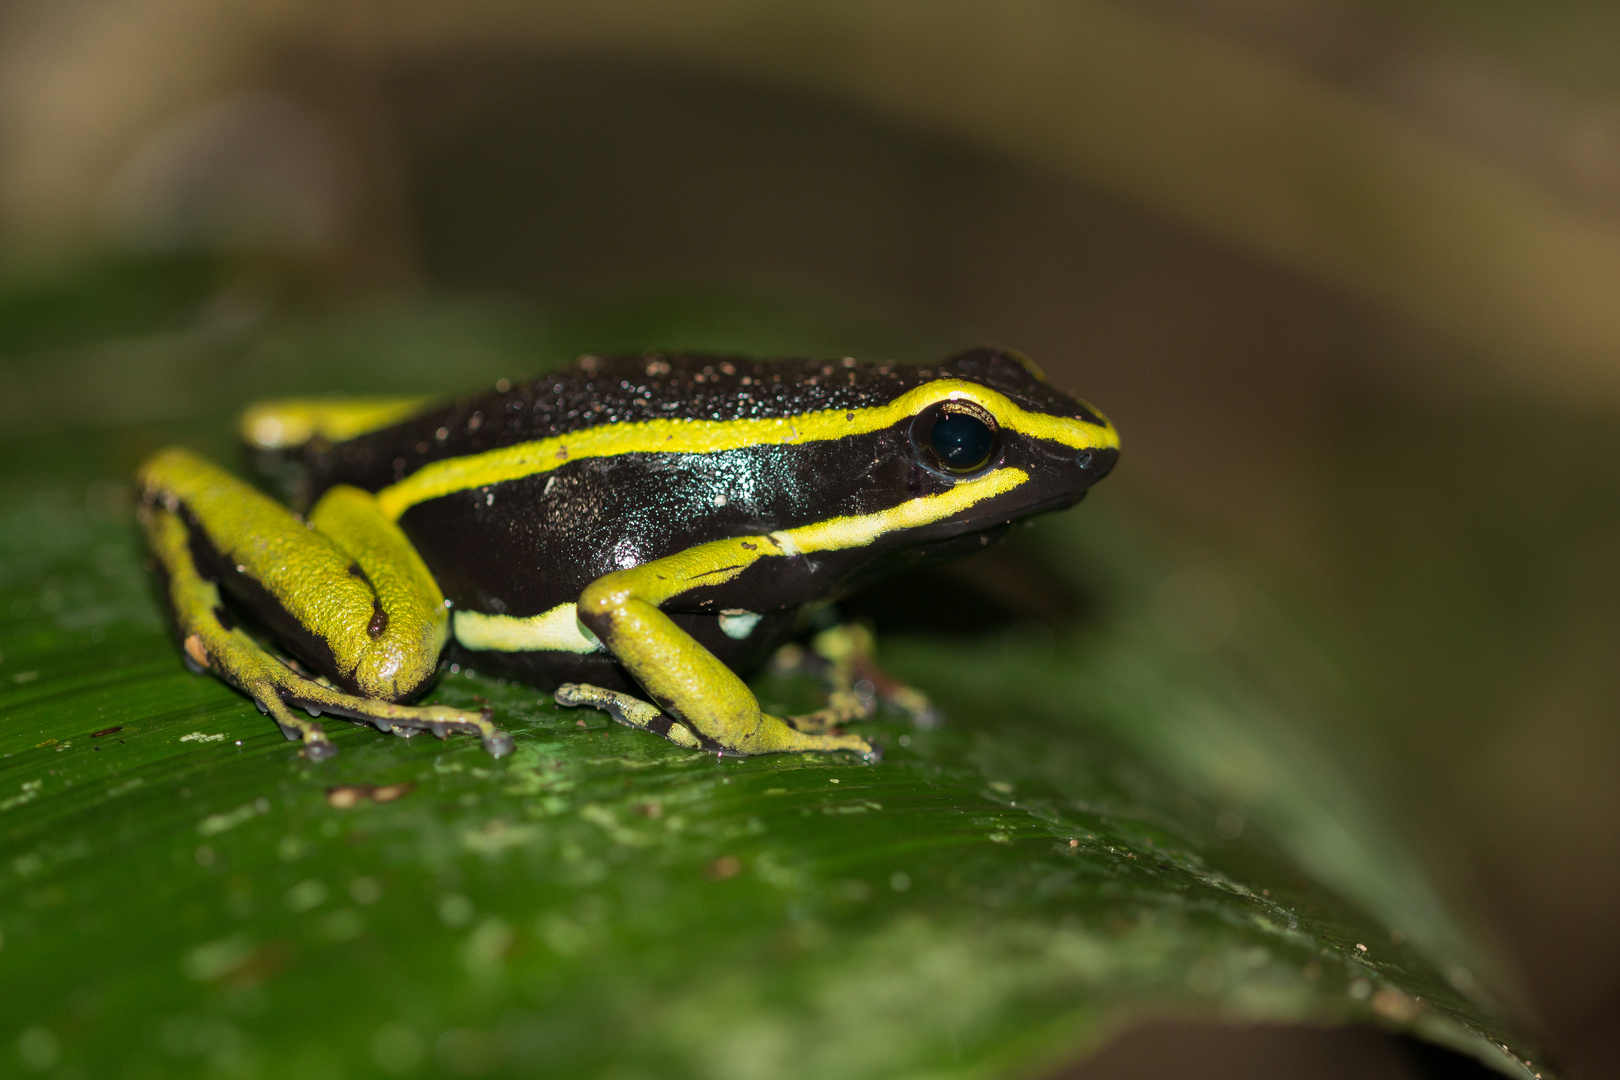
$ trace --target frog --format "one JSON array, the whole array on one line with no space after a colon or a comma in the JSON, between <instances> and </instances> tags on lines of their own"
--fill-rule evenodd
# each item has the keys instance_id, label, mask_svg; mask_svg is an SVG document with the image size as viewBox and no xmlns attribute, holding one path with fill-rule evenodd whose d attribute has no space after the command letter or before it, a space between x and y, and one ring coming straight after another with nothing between
<instances>
[{"instance_id":1,"label":"frog","mask_svg":"<svg viewBox=\"0 0 1620 1080\"><path fill-rule=\"evenodd\" d=\"M246 694L313 761L336 753L320 717L346 718L397 735L471 733L498 757L514 745L488 710L415 703L451 662L551 691L558 706L601 708L615 720L683 747L724 755L848 752L875 761L881 748L847 726L871 714L871 694L833 687L822 710L783 717L765 711L745 681L803 630L804 619L889 572L975 553L1029 517L1073 506L1116 464L1119 433L1099 411L1058 389L1027 356L1006 348L978 347L930 364L834 359L766 359L684 352L586 355L567 367L454 398L298 398L260 402L241 414L240 437L260 472L281 486L282 498L180 445L156 451L137 468L138 515L183 660Z\"/></svg>"}]
</instances>

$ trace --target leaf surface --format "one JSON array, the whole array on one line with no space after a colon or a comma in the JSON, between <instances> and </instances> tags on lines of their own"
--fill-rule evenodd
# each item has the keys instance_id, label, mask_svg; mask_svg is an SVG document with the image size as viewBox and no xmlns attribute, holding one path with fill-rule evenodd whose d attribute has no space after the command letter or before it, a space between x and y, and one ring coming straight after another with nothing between
<instances>
[{"instance_id":1,"label":"leaf surface","mask_svg":"<svg viewBox=\"0 0 1620 1080\"><path fill-rule=\"evenodd\" d=\"M1379 1024L1467 1052L1508 1075L1551 1076L1478 973L1479 961L1426 885L1424 873L1314 732L1313 711L1335 706L1313 649L1231 577L1185 564L1129 499L1106 495L1027 534L1021 552L1092 596L1091 616L1073 628L884 637L884 662L937 699L948 722L925 732L887 715L865 729L888 748L880 765L812 755L718 760L609 723L600 713L560 710L536 690L450 667L430 700L492 707L517 749L496 761L470 740L398 739L330 720L338 758L311 765L241 695L184 669L161 618L130 515L127 472L140 455L176 435L223 454L231 409L246 394L360 385L369 372L380 390L462 386L564 355L586 331L456 310L244 338L153 362L154 378L198 379L171 413L141 395L141 362L168 329L42 353L55 330L11 325L0 379L73 418L68 432L15 426L0 466L0 979L7 990L0 1055L58 1075L318 1077L565 1075L736 1077L1002 1076L1072 1059L1132 1019L1163 1015ZM839 349L792 319L696 317L688 306L677 320L640 314L628 338L770 351ZM439 371L395 362L431 319L465 329L440 341L484 343ZM128 409L86 418L40 354L104 373L81 402L126 402ZM802 707L808 687L770 679L758 685L768 707Z\"/></svg>"}]
</instances>

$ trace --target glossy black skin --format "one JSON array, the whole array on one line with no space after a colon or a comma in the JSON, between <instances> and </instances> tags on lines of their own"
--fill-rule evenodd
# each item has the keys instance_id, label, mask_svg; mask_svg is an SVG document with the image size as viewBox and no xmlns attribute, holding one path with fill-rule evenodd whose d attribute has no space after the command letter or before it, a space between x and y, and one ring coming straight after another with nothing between
<instances>
[{"instance_id":1,"label":"glossy black skin","mask_svg":"<svg viewBox=\"0 0 1620 1080\"><path fill-rule=\"evenodd\" d=\"M761 446L707 454L633 454L575 460L547 473L444 496L409 508L399 522L456 608L526 617L576 599L585 586L603 574L659 558L711 540L767 533L840 517L872 513L952 487L952 480L926 462L913 445L909 421L878 432L792 446ZM312 495L340 482L377 492L430 462L580 430L604 423L665 418L733 420L882 405L927 381L950 376L999 390L1027 410L1098 421L1087 407L1038 378L1012 354L979 348L933 366L677 355L587 358L574 369L452 402L394 426L339 444L312 444L301 451ZM838 598L885 569L975 552L1015 520L1072 505L1115 464L1115 450L1083 454L1004 431L995 464L1025 469L1031 481L949 520L895 534L859 549L762 560L726 585L688 593L667 610L730 667L745 672L769 655L805 604ZM548 686L569 679L632 687L606 654L478 654L477 664ZM730 608L766 613L758 631L740 643L719 632L717 614Z\"/></svg>"}]
</instances>

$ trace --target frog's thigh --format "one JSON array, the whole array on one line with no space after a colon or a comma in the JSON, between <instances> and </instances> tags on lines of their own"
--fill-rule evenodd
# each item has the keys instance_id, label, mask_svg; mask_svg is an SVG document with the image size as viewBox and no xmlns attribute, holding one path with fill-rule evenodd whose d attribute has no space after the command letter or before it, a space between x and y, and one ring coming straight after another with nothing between
<instances>
[{"instance_id":1,"label":"frog's thigh","mask_svg":"<svg viewBox=\"0 0 1620 1080\"><path fill-rule=\"evenodd\" d=\"M365 595L360 596L361 611L331 625L315 625L316 633L337 637L346 647L346 656L359 656L353 679L362 694L396 700L409 695L432 675L448 637L449 623L444 597L433 576L399 527L382 513L372 495L357 488L340 486L328 490L311 510L303 537L324 536L352 561L340 572L328 562L317 581L296 583L303 591L328 590L336 580L349 587L356 580L369 591L372 611L363 624ZM323 617L328 600L324 595L316 619Z\"/></svg>"},{"instance_id":2,"label":"frog's thigh","mask_svg":"<svg viewBox=\"0 0 1620 1080\"><path fill-rule=\"evenodd\" d=\"M447 635L448 620L437 585L399 529L376 510L372 496L353 488L334 488L315 506L307 524L280 504L208 462L185 451L171 449L149 460L139 473L143 492L184 510L187 523L219 557L224 586L276 632L298 638L299 651L326 676L364 696L396 701L411 695L433 672Z\"/></svg>"},{"instance_id":3,"label":"frog's thigh","mask_svg":"<svg viewBox=\"0 0 1620 1080\"><path fill-rule=\"evenodd\" d=\"M336 489L311 517L333 531L327 536L229 474L187 452L169 449L148 460L140 469L141 519L151 550L162 567L171 608L189 659L255 698L291 738L302 738L314 757L326 756L332 749L318 726L288 710L287 703L368 721L385 730L475 731L498 753L510 741L483 717L440 707L415 709L391 703L415 690L434 669L445 636L445 617L436 586L398 531L366 505L371 497L352 489ZM192 528L202 529L207 544L261 588L245 599L252 606L272 624L292 624L309 635L304 644L325 647L331 656L330 675L360 688L361 695L345 694L295 673L233 624L220 602L218 587L195 564Z\"/></svg>"},{"instance_id":4,"label":"frog's thigh","mask_svg":"<svg viewBox=\"0 0 1620 1080\"><path fill-rule=\"evenodd\" d=\"M872 758L873 748L861 737L798 731L783 719L763 712L744 682L661 611L658 606L696 587L728 581L770 550L767 538L758 537L714 542L596 580L581 594L578 615L659 705L708 741L738 754L849 750Z\"/></svg>"}]
</instances>

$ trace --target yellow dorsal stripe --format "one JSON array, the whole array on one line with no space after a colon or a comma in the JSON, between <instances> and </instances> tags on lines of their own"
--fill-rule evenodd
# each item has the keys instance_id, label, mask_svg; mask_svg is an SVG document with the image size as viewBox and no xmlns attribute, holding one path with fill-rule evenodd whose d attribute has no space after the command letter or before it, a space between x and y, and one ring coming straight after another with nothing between
<instances>
[{"instance_id":1,"label":"yellow dorsal stripe","mask_svg":"<svg viewBox=\"0 0 1620 1080\"><path fill-rule=\"evenodd\" d=\"M432 462L377 494L378 505L394 520L415 504L458 492L550 471L572 460L635 453L710 453L761 445L784 445L829 440L882 430L906 419L933 402L952 399L973 401L988 410L1004 428L1078 449L1117 448L1119 438L1113 428L1023 410L1002 394L971 382L942 378L916 388L886 405L850 410L830 410L779 418L718 421L667 419L601 425L565 435L523 443L478 454Z\"/></svg>"}]
</instances>

